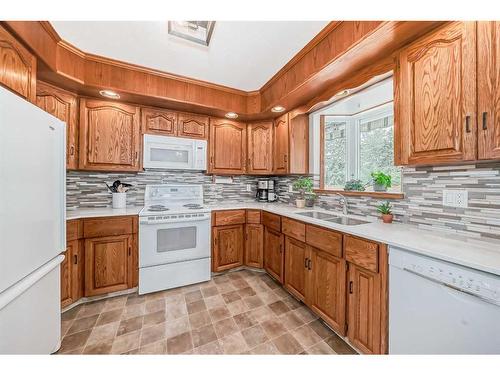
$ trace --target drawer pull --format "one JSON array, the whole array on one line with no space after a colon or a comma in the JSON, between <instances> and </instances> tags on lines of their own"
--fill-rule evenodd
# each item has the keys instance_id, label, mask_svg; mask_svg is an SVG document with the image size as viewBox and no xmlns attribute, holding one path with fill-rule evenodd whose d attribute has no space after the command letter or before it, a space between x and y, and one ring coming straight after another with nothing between
<instances>
[{"instance_id":1,"label":"drawer pull","mask_svg":"<svg viewBox=\"0 0 500 375\"><path fill-rule=\"evenodd\" d=\"M482 115L482 128L483 130L487 130L487 112L483 112Z\"/></svg>"},{"instance_id":2,"label":"drawer pull","mask_svg":"<svg viewBox=\"0 0 500 375\"><path fill-rule=\"evenodd\" d=\"M308 270L310 270L312 269L312 263L311 259L308 259L308 268L307 266Z\"/></svg>"},{"instance_id":3,"label":"drawer pull","mask_svg":"<svg viewBox=\"0 0 500 375\"><path fill-rule=\"evenodd\" d=\"M466 121L466 132L469 133L471 132L470 123L470 115L467 115L465 119Z\"/></svg>"},{"instance_id":4,"label":"drawer pull","mask_svg":"<svg viewBox=\"0 0 500 375\"><path fill-rule=\"evenodd\" d=\"M308 258L305 258L304 267L307 268L308 268Z\"/></svg>"},{"instance_id":5,"label":"drawer pull","mask_svg":"<svg viewBox=\"0 0 500 375\"><path fill-rule=\"evenodd\" d=\"M78 257L79 256L75 255L72 257L74 258L74 262L73 262L76 266L78 263Z\"/></svg>"},{"instance_id":6,"label":"drawer pull","mask_svg":"<svg viewBox=\"0 0 500 375\"><path fill-rule=\"evenodd\" d=\"M349 283L349 294L353 294L353 283L351 280Z\"/></svg>"}]
</instances>

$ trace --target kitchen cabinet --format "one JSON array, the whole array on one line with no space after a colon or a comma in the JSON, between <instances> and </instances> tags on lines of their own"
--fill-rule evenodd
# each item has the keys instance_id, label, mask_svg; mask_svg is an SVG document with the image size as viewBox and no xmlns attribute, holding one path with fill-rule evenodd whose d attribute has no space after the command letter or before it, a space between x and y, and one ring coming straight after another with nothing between
<instances>
[{"instance_id":1,"label":"kitchen cabinet","mask_svg":"<svg viewBox=\"0 0 500 375\"><path fill-rule=\"evenodd\" d=\"M274 278L281 283L283 283L284 271L284 253L283 249L284 241L284 237L281 233L274 230L266 226L264 228L264 268L268 274Z\"/></svg>"},{"instance_id":2,"label":"kitchen cabinet","mask_svg":"<svg viewBox=\"0 0 500 375\"><path fill-rule=\"evenodd\" d=\"M178 129L177 136L182 137L194 138L203 139L207 139L208 135L209 123L209 116L200 115L189 113L178 113Z\"/></svg>"},{"instance_id":3,"label":"kitchen cabinet","mask_svg":"<svg viewBox=\"0 0 500 375\"><path fill-rule=\"evenodd\" d=\"M212 272L218 272L223 271L243 265L244 241L244 224L237 224L235 225L229 225L213 227L213 243Z\"/></svg>"},{"instance_id":4,"label":"kitchen cabinet","mask_svg":"<svg viewBox=\"0 0 500 375\"><path fill-rule=\"evenodd\" d=\"M85 296L93 296L127 289L132 287L132 258L133 236L130 234L123 235L91 238L85 240Z\"/></svg>"},{"instance_id":5,"label":"kitchen cabinet","mask_svg":"<svg viewBox=\"0 0 500 375\"><path fill-rule=\"evenodd\" d=\"M175 136L177 133L177 126L178 116L177 112L156 108L151 108L145 107L141 109L141 124L143 128L143 133L148 134L153 134L169 136Z\"/></svg>"},{"instance_id":6,"label":"kitchen cabinet","mask_svg":"<svg viewBox=\"0 0 500 375\"><path fill-rule=\"evenodd\" d=\"M496 21L482 21L477 23L477 56L478 102L477 120L478 128L478 159L500 159L500 77L498 73L500 69L500 22Z\"/></svg>"},{"instance_id":7,"label":"kitchen cabinet","mask_svg":"<svg viewBox=\"0 0 500 375\"><path fill-rule=\"evenodd\" d=\"M66 123L66 169L78 169L78 100L76 95L53 86L44 82L38 81L36 88L36 105Z\"/></svg>"},{"instance_id":8,"label":"kitchen cabinet","mask_svg":"<svg viewBox=\"0 0 500 375\"><path fill-rule=\"evenodd\" d=\"M208 172L216 174L244 174L246 171L247 154L246 125L232 120L215 118L210 118L209 161L209 165Z\"/></svg>"},{"instance_id":9,"label":"kitchen cabinet","mask_svg":"<svg viewBox=\"0 0 500 375\"><path fill-rule=\"evenodd\" d=\"M285 235L285 258L284 285L287 290L298 299L302 301L306 300L306 285L307 273L311 265L308 255L308 251L305 243L294 239Z\"/></svg>"},{"instance_id":10,"label":"kitchen cabinet","mask_svg":"<svg viewBox=\"0 0 500 375\"><path fill-rule=\"evenodd\" d=\"M65 253L64 254L65 258L61 264L61 307L65 307L75 302L83 296L84 282L83 276L84 268L84 254L83 241L81 240L82 232L81 222L78 220L71 220L67 222L66 229L67 244Z\"/></svg>"},{"instance_id":11,"label":"kitchen cabinet","mask_svg":"<svg viewBox=\"0 0 500 375\"><path fill-rule=\"evenodd\" d=\"M309 174L309 115L307 114L294 115L293 113L289 113L289 161L288 174Z\"/></svg>"},{"instance_id":12,"label":"kitchen cabinet","mask_svg":"<svg viewBox=\"0 0 500 375\"><path fill-rule=\"evenodd\" d=\"M453 22L435 30L402 49L398 56L395 77L395 161L397 165L431 165L475 160L477 156L476 77L476 22ZM490 70L496 74L498 70L497 66Z\"/></svg>"},{"instance_id":13,"label":"kitchen cabinet","mask_svg":"<svg viewBox=\"0 0 500 375\"><path fill-rule=\"evenodd\" d=\"M138 171L140 167L139 159L140 149L140 111L138 107L115 102L89 99L80 99L80 169L89 170L120 171Z\"/></svg>"},{"instance_id":14,"label":"kitchen cabinet","mask_svg":"<svg viewBox=\"0 0 500 375\"><path fill-rule=\"evenodd\" d=\"M37 62L35 57L4 28L0 25L0 84L32 103L36 103L36 73Z\"/></svg>"},{"instance_id":15,"label":"kitchen cabinet","mask_svg":"<svg viewBox=\"0 0 500 375\"><path fill-rule=\"evenodd\" d=\"M273 121L265 121L267 122L252 123L247 125L247 141L248 153L247 174L253 174L264 175L273 173Z\"/></svg>"},{"instance_id":16,"label":"kitchen cabinet","mask_svg":"<svg viewBox=\"0 0 500 375\"><path fill-rule=\"evenodd\" d=\"M245 229L246 234L244 264L249 267L262 268L263 266L263 260L264 230L262 224L247 224Z\"/></svg>"},{"instance_id":17,"label":"kitchen cabinet","mask_svg":"<svg viewBox=\"0 0 500 375\"><path fill-rule=\"evenodd\" d=\"M287 174L289 170L288 166L289 148L289 122L288 113L287 113L279 117L274 120L274 148L273 152L274 166L274 174Z\"/></svg>"},{"instance_id":18,"label":"kitchen cabinet","mask_svg":"<svg viewBox=\"0 0 500 375\"><path fill-rule=\"evenodd\" d=\"M346 300L345 294L346 286L346 263L344 259L333 256L326 252L310 246L308 257L311 264L309 268L307 283L307 298L306 302L313 311L332 327L335 331L341 335L345 335L345 328Z\"/></svg>"}]
</instances>

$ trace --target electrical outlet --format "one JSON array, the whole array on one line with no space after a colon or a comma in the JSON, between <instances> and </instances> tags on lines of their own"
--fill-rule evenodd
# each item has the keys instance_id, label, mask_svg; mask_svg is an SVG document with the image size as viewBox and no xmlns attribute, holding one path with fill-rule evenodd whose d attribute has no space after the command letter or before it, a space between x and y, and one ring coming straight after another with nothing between
<instances>
[{"instance_id":1,"label":"electrical outlet","mask_svg":"<svg viewBox=\"0 0 500 375\"><path fill-rule=\"evenodd\" d=\"M247 192L251 192L251 184L246 184L246 190Z\"/></svg>"},{"instance_id":2,"label":"electrical outlet","mask_svg":"<svg viewBox=\"0 0 500 375\"><path fill-rule=\"evenodd\" d=\"M459 189L454 190L443 190L443 206L453 207L466 208L468 207L468 190Z\"/></svg>"},{"instance_id":3,"label":"electrical outlet","mask_svg":"<svg viewBox=\"0 0 500 375\"><path fill-rule=\"evenodd\" d=\"M290 184L288 186L288 191L289 193L293 193L293 186L294 185Z\"/></svg>"}]
</instances>

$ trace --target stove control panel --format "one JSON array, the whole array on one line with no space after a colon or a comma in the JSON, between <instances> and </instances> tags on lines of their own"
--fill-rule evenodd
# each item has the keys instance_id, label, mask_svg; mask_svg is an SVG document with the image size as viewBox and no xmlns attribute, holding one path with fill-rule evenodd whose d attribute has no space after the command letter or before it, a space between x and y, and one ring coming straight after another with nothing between
<instances>
[{"instance_id":1,"label":"stove control panel","mask_svg":"<svg viewBox=\"0 0 500 375\"><path fill-rule=\"evenodd\" d=\"M140 217L139 224L149 224L172 223L191 221L208 220L212 216L207 212L198 212L196 213L182 213L174 214L176 213L168 214L162 214L146 216Z\"/></svg>"}]
</instances>

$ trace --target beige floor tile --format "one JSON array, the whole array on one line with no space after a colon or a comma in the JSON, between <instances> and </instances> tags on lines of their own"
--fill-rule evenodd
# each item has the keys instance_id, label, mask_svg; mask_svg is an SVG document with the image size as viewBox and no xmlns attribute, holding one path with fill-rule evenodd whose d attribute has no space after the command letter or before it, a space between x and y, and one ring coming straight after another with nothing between
<instances>
[{"instance_id":1,"label":"beige floor tile","mask_svg":"<svg viewBox=\"0 0 500 375\"><path fill-rule=\"evenodd\" d=\"M101 342L112 340L112 342L116 335L120 322L114 322L102 326L94 327L87 341L86 345L95 345Z\"/></svg>"},{"instance_id":2,"label":"beige floor tile","mask_svg":"<svg viewBox=\"0 0 500 375\"><path fill-rule=\"evenodd\" d=\"M262 322L261 325L264 330L269 338L272 339L276 337L280 336L287 332L286 328L282 325L278 318L272 318L272 319Z\"/></svg>"},{"instance_id":3,"label":"beige floor tile","mask_svg":"<svg viewBox=\"0 0 500 375\"><path fill-rule=\"evenodd\" d=\"M338 354L357 354L355 350L353 349L344 341L343 341L338 335L334 334L324 340L326 344L330 346L334 352L335 351Z\"/></svg>"},{"instance_id":4,"label":"beige floor tile","mask_svg":"<svg viewBox=\"0 0 500 375\"><path fill-rule=\"evenodd\" d=\"M290 311L289 307L282 301L281 300L272 303L267 306L278 316L282 315L287 312Z\"/></svg>"},{"instance_id":5,"label":"beige floor tile","mask_svg":"<svg viewBox=\"0 0 500 375\"><path fill-rule=\"evenodd\" d=\"M152 313L160 311L164 311L166 308L166 303L164 299L158 299L150 301L146 301L144 310L146 314Z\"/></svg>"},{"instance_id":6,"label":"beige floor tile","mask_svg":"<svg viewBox=\"0 0 500 375\"><path fill-rule=\"evenodd\" d=\"M136 331L129 334L124 335L116 337L113 343L111 350L111 354L120 354L129 352L135 349L139 348L140 337L141 331Z\"/></svg>"},{"instance_id":7,"label":"beige floor tile","mask_svg":"<svg viewBox=\"0 0 500 375\"><path fill-rule=\"evenodd\" d=\"M289 333L285 333L285 334L274 339L273 343L281 354L299 354L304 350L297 340Z\"/></svg>"},{"instance_id":8,"label":"beige floor tile","mask_svg":"<svg viewBox=\"0 0 500 375\"><path fill-rule=\"evenodd\" d=\"M191 333L194 347L196 348L217 340L217 336L213 324L208 324L208 325L192 330Z\"/></svg>"},{"instance_id":9,"label":"beige floor tile","mask_svg":"<svg viewBox=\"0 0 500 375\"><path fill-rule=\"evenodd\" d=\"M157 324L162 323L166 321L166 311L162 310L156 312L145 315L144 316L143 325L144 327Z\"/></svg>"},{"instance_id":10,"label":"beige floor tile","mask_svg":"<svg viewBox=\"0 0 500 375\"><path fill-rule=\"evenodd\" d=\"M270 291L265 291L263 292L259 292L258 295L261 300L267 305L277 301L280 300L280 296L279 298L274 292Z\"/></svg>"},{"instance_id":11,"label":"beige floor tile","mask_svg":"<svg viewBox=\"0 0 500 375\"><path fill-rule=\"evenodd\" d=\"M219 339L222 349L225 354L241 354L245 352L249 349L241 333L239 332L232 335L223 337L224 338Z\"/></svg>"},{"instance_id":12,"label":"beige floor tile","mask_svg":"<svg viewBox=\"0 0 500 375\"><path fill-rule=\"evenodd\" d=\"M93 344L87 344L84 349L82 354L110 354L112 349L113 339L108 339L106 340L102 340Z\"/></svg>"},{"instance_id":13,"label":"beige floor tile","mask_svg":"<svg viewBox=\"0 0 500 375\"><path fill-rule=\"evenodd\" d=\"M161 354L166 354L167 352L167 341L168 340L164 339L145 346L141 347L138 354L146 354L150 355Z\"/></svg>"},{"instance_id":14,"label":"beige floor tile","mask_svg":"<svg viewBox=\"0 0 500 375\"><path fill-rule=\"evenodd\" d=\"M167 339L167 352L170 354L181 354L192 350L193 348L191 333L190 332L186 332L180 335Z\"/></svg>"},{"instance_id":15,"label":"beige floor tile","mask_svg":"<svg viewBox=\"0 0 500 375\"><path fill-rule=\"evenodd\" d=\"M264 355L279 354L281 354L279 352L273 343L268 341L254 348L250 351L250 354Z\"/></svg>"},{"instance_id":16,"label":"beige floor tile","mask_svg":"<svg viewBox=\"0 0 500 375\"><path fill-rule=\"evenodd\" d=\"M255 296L257 294L255 290L250 286L237 290L238 294L243 298Z\"/></svg>"},{"instance_id":17,"label":"beige floor tile","mask_svg":"<svg viewBox=\"0 0 500 375\"><path fill-rule=\"evenodd\" d=\"M303 323L308 323L318 319L318 318L310 309L305 306L303 306L293 311L301 318L301 320L305 322Z\"/></svg>"},{"instance_id":18,"label":"beige floor tile","mask_svg":"<svg viewBox=\"0 0 500 375\"><path fill-rule=\"evenodd\" d=\"M309 323L308 326L315 331L317 335L319 335L323 340L329 337L334 333L319 319Z\"/></svg>"},{"instance_id":19,"label":"beige floor tile","mask_svg":"<svg viewBox=\"0 0 500 375\"><path fill-rule=\"evenodd\" d=\"M217 308L215 307L225 306L225 303L221 295L217 295L205 298L204 300L207 308L210 309Z\"/></svg>"},{"instance_id":20,"label":"beige floor tile","mask_svg":"<svg viewBox=\"0 0 500 375\"><path fill-rule=\"evenodd\" d=\"M186 305L183 299L182 301L178 302L168 302L167 300L166 313L166 320L169 321L175 320L187 315L188 315L188 313Z\"/></svg>"},{"instance_id":21,"label":"beige floor tile","mask_svg":"<svg viewBox=\"0 0 500 375\"><path fill-rule=\"evenodd\" d=\"M264 305L264 303L257 295L255 296L248 297L243 299L243 301L247 307L247 308L251 310Z\"/></svg>"},{"instance_id":22,"label":"beige floor tile","mask_svg":"<svg viewBox=\"0 0 500 375\"><path fill-rule=\"evenodd\" d=\"M103 300L101 301L93 302L83 305L76 317L78 319L85 318L83 317L88 317L100 314L103 310L106 303L106 302L107 301Z\"/></svg>"},{"instance_id":23,"label":"beige floor tile","mask_svg":"<svg viewBox=\"0 0 500 375\"><path fill-rule=\"evenodd\" d=\"M146 300L145 296L139 295L135 293L130 295L129 295L127 299L126 306L136 305L139 304L143 304Z\"/></svg>"},{"instance_id":24,"label":"beige floor tile","mask_svg":"<svg viewBox=\"0 0 500 375\"><path fill-rule=\"evenodd\" d=\"M61 336L64 337L68 331L73 322L72 320L61 320Z\"/></svg>"},{"instance_id":25,"label":"beige floor tile","mask_svg":"<svg viewBox=\"0 0 500 375\"><path fill-rule=\"evenodd\" d=\"M304 325L290 332L300 344L303 348L307 348L312 346L323 340L312 328L307 325Z\"/></svg>"},{"instance_id":26,"label":"beige floor tile","mask_svg":"<svg viewBox=\"0 0 500 375\"><path fill-rule=\"evenodd\" d=\"M223 351L221 346L218 340L217 340L204 345L199 347L195 349L195 354L206 355L210 355L223 354Z\"/></svg>"},{"instance_id":27,"label":"beige floor tile","mask_svg":"<svg viewBox=\"0 0 500 375\"><path fill-rule=\"evenodd\" d=\"M204 299L189 303L186 305L187 307L188 314L192 314L199 313L199 312L207 310L206 303L205 305Z\"/></svg>"},{"instance_id":28,"label":"beige floor tile","mask_svg":"<svg viewBox=\"0 0 500 375\"><path fill-rule=\"evenodd\" d=\"M107 311L119 309L123 308L125 305L128 297L126 296L116 296L118 297L114 297L107 299L106 298L106 303L104 307L104 311Z\"/></svg>"},{"instance_id":29,"label":"beige floor tile","mask_svg":"<svg viewBox=\"0 0 500 375\"><path fill-rule=\"evenodd\" d=\"M71 309L61 314L61 320L68 321L74 320L78 314L81 309L83 305L77 305Z\"/></svg>"},{"instance_id":30,"label":"beige floor tile","mask_svg":"<svg viewBox=\"0 0 500 375\"><path fill-rule=\"evenodd\" d=\"M189 321L192 328L192 329L196 329L211 323L211 319L209 313L205 310L189 315Z\"/></svg>"},{"instance_id":31,"label":"beige floor tile","mask_svg":"<svg viewBox=\"0 0 500 375\"><path fill-rule=\"evenodd\" d=\"M220 294L228 293L236 290L234 286L228 282L227 283L221 284L217 284L217 288Z\"/></svg>"},{"instance_id":32,"label":"beige floor tile","mask_svg":"<svg viewBox=\"0 0 500 375\"><path fill-rule=\"evenodd\" d=\"M191 328L188 317L186 316L183 317L176 320L166 322L165 327L165 336L168 338L174 337L191 330Z\"/></svg>"},{"instance_id":33,"label":"beige floor tile","mask_svg":"<svg viewBox=\"0 0 500 375\"><path fill-rule=\"evenodd\" d=\"M217 335L219 339L223 338L224 337L229 336L240 331L238 327L234 321L233 318L229 318L219 321L218 321L213 324Z\"/></svg>"},{"instance_id":34,"label":"beige floor tile","mask_svg":"<svg viewBox=\"0 0 500 375\"><path fill-rule=\"evenodd\" d=\"M249 310L249 309L245 303L244 304L243 300L237 300L235 301L230 303L226 305L226 306L231 314L232 316L240 314Z\"/></svg>"},{"instance_id":35,"label":"beige floor tile","mask_svg":"<svg viewBox=\"0 0 500 375\"><path fill-rule=\"evenodd\" d=\"M115 322L120 321L123 313L123 308L113 310L105 311L100 314L96 323L96 326L106 325L107 324Z\"/></svg>"},{"instance_id":36,"label":"beige floor tile","mask_svg":"<svg viewBox=\"0 0 500 375\"><path fill-rule=\"evenodd\" d=\"M265 321L276 317L272 310L268 307L266 306L262 306L249 312L249 315L253 318L259 322L263 322Z\"/></svg>"},{"instance_id":37,"label":"beige floor tile","mask_svg":"<svg viewBox=\"0 0 500 375\"><path fill-rule=\"evenodd\" d=\"M226 293L224 293L222 295L222 299L223 297L225 303L228 304L236 301L241 299L241 297L237 291L234 290Z\"/></svg>"},{"instance_id":38,"label":"beige floor tile","mask_svg":"<svg viewBox=\"0 0 500 375\"><path fill-rule=\"evenodd\" d=\"M67 334L70 335L77 332L84 331L90 329L94 327L98 319L99 315L93 315L93 316L76 319L74 320L69 329Z\"/></svg>"},{"instance_id":39,"label":"beige floor tile","mask_svg":"<svg viewBox=\"0 0 500 375\"><path fill-rule=\"evenodd\" d=\"M300 318L294 311L290 311L280 316L280 320L286 329L291 330L295 329L305 324Z\"/></svg>"},{"instance_id":40,"label":"beige floor tile","mask_svg":"<svg viewBox=\"0 0 500 375\"><path fill-rule=\"evenodd\" d=\"M210 286L201 289L201 292L204 298L205 298L220 294L216 286Z\"/></svg>"},{"instance_id":41,"label":"beige floor tile","mask_svg":"<svg viewBox=\"0 0 500 375\"><path fill-rule=\"evenodd\" d=\"M140 316L139 317L129 318L131 319L126 319L121 321L117 332L117 336L119 336L130 333L131 332L136 331L141 329L143 324L143 318L144 317Z\"/></svg>"},{"instance_id":42,"label":"beige floor tile","mask_svg":"<svg viewBox=\"0 0 500 375\"><path fill-rule=\"evenodd\" d=\"M82 331L72 334L65 336L62 341L61 345L60 352L66 352L74 350L85 346L87 340L91 333L91 329L87 329L89 330Z\"/></svg>"},{"instance_id":43,"label":"beige floor tile","mask_svg":"<svg viewBox=\"0 0 500 375\"><path fill-rule=\"evenodd\" d=\"M332 354L336 354L336 353L325 341L321 341L307 349L307 353L313 355L321 355Z\"/></svg>"},{"instance_id":44,"label":"beige floor tile","mask_svg":"<svg viewBox=\"0 0 500 375\"><path fill-rule=\"evenodd\" d=\"M233 318L240 330L246 329L256 325L260 322L252 316L252 312L245 312L240 314L233 316Z\"/></svg>"},{"instance_id":45,"label":"beige floor tile","mask_svg":"<svg viewBox=\"0 0 500 375\"><path fill-rule=\"evenodd\" d=\"M166 328L165 323L161 323L156 325L150 326L142 329L141 335L140 346L146 346L153 343L166 338L165 328Z\"/></svg>"},{"instance_id":46,"label":"beige floor tile","mask_svg":"<svg viewBox=\"0 0 500 375\"><path fill-rule=\"evenodd\" d=\"M250 328L241 331L241 333L245 340L249 348L252 348L259 345L264 343L264 342L268 341L268 338L266 334L260 325L257 325Z\"/></svg>"},{"instance_id":47,"label":"beige floor tile","mask_svg":"<svg viewBox=\"0 0 500 375\"><path fill-rule=\"evenodd\" d=\"M203 299L203 296L200 290L196 290L196 291L189 292L185 294L184 295L186 303L187 304L198 301Z\"/></svg>"},{"instance_id":48,"label":"beige floor tile","mask_svg":"<svg viewBox=\"0 0 500 375\"><path fill-rule=\"evenodd\" d=\"M122 318L123 319L128 319L144 315L144 304L134 304L126 306L125 306L123 311Z\"/></svg>"},{"instance_id":49,"label":"beige floor tile","mask_svg":"<svg viewBox=\"0 0 500 375\"><path fill-rule=\"evenodd\" d=\"M225 319L231 317L231 314L228 309L224 306L221 306L208 310L210 315L213 322Z\"/></svg>"}]
</instances>

